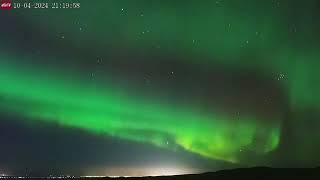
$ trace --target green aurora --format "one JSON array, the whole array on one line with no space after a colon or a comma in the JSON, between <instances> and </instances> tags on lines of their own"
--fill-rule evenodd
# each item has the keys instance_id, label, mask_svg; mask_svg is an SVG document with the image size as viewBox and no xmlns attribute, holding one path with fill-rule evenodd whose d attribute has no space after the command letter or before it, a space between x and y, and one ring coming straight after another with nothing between
<instances>
[{"instance_id":1,"label":"green aurora","mask_svg":"<svg viewBox=\"0 0 320 180\"><path fill-rule=\"evenodd\" d=\"M44 74L45 70L40 71L36 68L27 68L27 64L22 67L10 63L10 64L1 63L1 80L2 86L0 91L3 98L1 108L36 120L40 119L61 124L62 125L82 128L95 133L101 133L112 136L143 142L151 143L161 147L174 149L171 143L181 146L187 150L210 158L219 159L234 162L238 161L238 155L242 149L250 148L249 149L259 154L268 152L274 149L278 145L279 139L279 123L274 122L270 124L260 122L249 116L241 117L241 120L236 122L226 119L226 117L210 114L205 114L184 105L166 105L162 104L160 98L154 98L154 101L150 102L141 97L128 97L123 90L110 86L93 87L80 80L69 81L62 77L68 77L63 72L59 71L59 76L56 74ZM262 138L263 144L259 146L250 147L256 137Z\"/></svg>"},{"instance_id":2,"label":"green aurora","mask_svg":"<svg viewBox=\"0 0 320 180\"><path fill-rule=\"evenodd\" d=\"M297 1L237 1L189 1L184 3L176 1L109 1L98 3L81 1L81 10L25 10L17 12L15 16L31 25L40 32L46 32L46 42L60 42L62 34L69 47L79 50L94 52L115 51L121 47L125 53L126 49L145 52L154 51L155 46L166 52L174 52L194 57L181 63L213 65L217 63L234 68L249 68L271 77L273 81L279 84L287 96L287 104L282 114L268 117L258 116L254 113L241 114L236 122L227 114L221 113L213 108L210 112L204 112L197 105L165 102L162 96L147 97L142 95L130 96L132 89L123 86L114 84L112 73L105 73L109 83L97 80L94 84L89 80L83 79L80 74L69 74L69 69L56 66L50 67L39 64L33 65L24 62L32 61L35 56L5 53L1 50L0 61L0 109L25 117L32 123L43 121L60 124L66 127L76 127L95 133L151 144L174 151L178 147L208 158L246 164L250 160L242 158L242 150L263 156L277 149L283 141L281 134L287 123L294 124L290 130L296 146L301 145L294 150L297 159L303 161L312 158L320 144L311 139L309 131L311 119L307 114L311 108L319 116L320 88L320 64L319 37L320 27L318 22L319 15L315 8L318 1L308 1L302 4ZM45 61L68 61L72 64L78 64L78 57L64 57L59 54L54 57L39 59ZM320 127L319 122L312 120L314 127ZM0 46L6 46L1 41ZM315 132L311 135L320 135ZM259 138L259 143L254 142Z\"/></svg>"}]
</instances>

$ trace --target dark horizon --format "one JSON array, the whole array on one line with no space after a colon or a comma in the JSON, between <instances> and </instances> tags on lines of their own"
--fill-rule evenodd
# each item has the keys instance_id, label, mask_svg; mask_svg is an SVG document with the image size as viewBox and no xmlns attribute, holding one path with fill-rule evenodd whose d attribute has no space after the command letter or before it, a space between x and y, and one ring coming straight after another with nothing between
<instances>
[{"instance_id":1,"label":"dark horizon","mask_svg":"<svg viewBox=\"0 0 320 180\"><path fill-rule=\"evenodd\" d=\"M244 168L230 169L222 170L214 172L209 172L194 174L167 175L162 175L140 176L81 176L65 175L35 176L0 176L0 179L18 179L25 178L30 179L34 178L39 179L49 179L47 178L54 179L111 179L115 178L120 179L125 178L129 178L140 179L138 178L156 179L160 178L162 179L166 178L167 179L213 179L211 178L218 179L243 178L249 179L274 178L292 178L296 179L305 178L316 178L320 176L319 168L280 168L258 167L254 167L252 168Z\"/></svg>"}]
</instances>

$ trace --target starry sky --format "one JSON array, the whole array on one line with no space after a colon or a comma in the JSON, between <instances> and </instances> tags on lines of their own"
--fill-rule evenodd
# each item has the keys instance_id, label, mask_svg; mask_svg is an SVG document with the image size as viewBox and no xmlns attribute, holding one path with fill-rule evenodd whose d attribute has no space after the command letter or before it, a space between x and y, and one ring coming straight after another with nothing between
<instances>
[{"instance_id":1,"label":"starry sky","mask_svg":"<svg viewBox=\"0 0 320 180\"><path fill-rule=\"evenodd\" d=\"M264 1L246 0L159 1L153 0L108 0L96 2L80 0L81 9L16 9L9 11L0 11L1 24L0 35L0 174L33 174L118 175L122 176L159 175L193 173L238 167L262 166L281 167L314 167L320 164L320 105L320 47L319 2L315 0L268 0Z\"/></svg>"}]
</instances>

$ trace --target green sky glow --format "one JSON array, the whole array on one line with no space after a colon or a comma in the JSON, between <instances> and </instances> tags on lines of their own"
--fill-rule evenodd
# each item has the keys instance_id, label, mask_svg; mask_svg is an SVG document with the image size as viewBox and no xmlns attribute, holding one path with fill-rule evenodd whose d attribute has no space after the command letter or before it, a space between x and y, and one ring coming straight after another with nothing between
<instances>
[{"instance_id":1,"label":"green sky glow","mask_svg":"<svg viewBox=\"0 0 320 180\"><path fill-rule=\"evenodd\" d=\"M208 158L240 163L246 163L243 153L265 155L277 149L283 141L290 139L290 145L285 145L287 154L293 153L291 157L307 162L312 161L320 148L320 142L313 139L320 134L312 129L320 127L318 119L320 110L320 64L319 37L320 27L318 21L317 1L300 2L291 0L259 2L255 0L237 1L195 1L181 2L169 0L158 1L142 0L107 0L98 4L87 1L81 1L82 8L77 10L62 10L16 11L15 18L29 26L26 30L38 32L30 40L36 39L32 45L42 44L49 49L47 54L36 56L29 50L19 49L16 54L3 51L0 57L0 108L29 119L31 124L43 121L60 124L65 127L76 127L95 133L151 144L174 151L179 145L188 151ZM258 116L256 112L241 113L237 120L229 114L214 109L220 105L212 102L212 108L209 113L195 104L185 104L169 100L163 94L143 95L146 90L139 86L141 93L132 93L137 91L135 84L125 78L120 80L110 72L103 72L104 77L93 82L83 77L93 69L87 68L86 72L72 71L67 68L95 64L98 56L107 55L105 61L116 62L111 58L119 56L129 62L132 52L144 54L140 57L150 57L150 54L165 54L164 57L188 66L200 64L214 69L217 64L242 71L244 67L267 77L279 88L282 94L280 113L269 114L269 117ZM15 48L11 40L7 44L0 42L1 47ZM289 123L290 133L283 135L282 130L287 130ZM147 59L146 61L161 61L162 57L157 59ZM52 66L45 66L46 62L54 62ZM164 87L161 91L170 91L170 87ZM79 55L75 52L87 52ZM78 57L84 54L89 57Z\"/></svg>"},{"instance_id":2,"label":"green sky glow","mask_svg":"<svg viewBox=\"0 0 320 180\"><path fill-rule=\"evenodd\" d=\"M258 154L263 154L272 150L277 147L279 140L279 123L264 123L256 120L255 117L243 116L237 123L225 116L205 113L194 109L191 106L179 104L173 105L166 105L162 104L160 98L153 98L153 101L148 100L144 97L132 97L126 96L123 90L107 85L91 88L89 82L82 82L78 79L69 80L65 80L66 73L60 69L58 74L52 74L44 69L40 70L31 67L23 66L23 68L12 63L2 63L0 69L2 73L0 77L2 84L0 92L4 100L1 104L1 108L21 115L29 118L35 121L41 120L59 124L68 127L75 127L84 129L94 133L104 134L125 139L148 143L173 150L178 145L191 152L210 158L224 160L232 162L237 162L242 150L249 150ZM256 138L260 138L263 143L259 145L255 145L253 141Z\"/></svg>"}]
</instances>

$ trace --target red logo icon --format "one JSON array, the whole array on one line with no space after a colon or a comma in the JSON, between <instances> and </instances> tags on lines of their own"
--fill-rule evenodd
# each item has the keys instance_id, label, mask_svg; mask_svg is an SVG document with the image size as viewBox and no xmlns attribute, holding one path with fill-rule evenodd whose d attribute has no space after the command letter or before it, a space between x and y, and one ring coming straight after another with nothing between
<instances>
[{"instance_id":1,"label":"red logo icon","mask_svg":"<svg viewBox=\"0 0 320 180\"><path fill-rule=\"evenodd\" d=\"M1 1L0 6L0 8L6 10L13 8L12 7L12 0L1 0L0 3Z\"/></svg>"}]
</instances>

